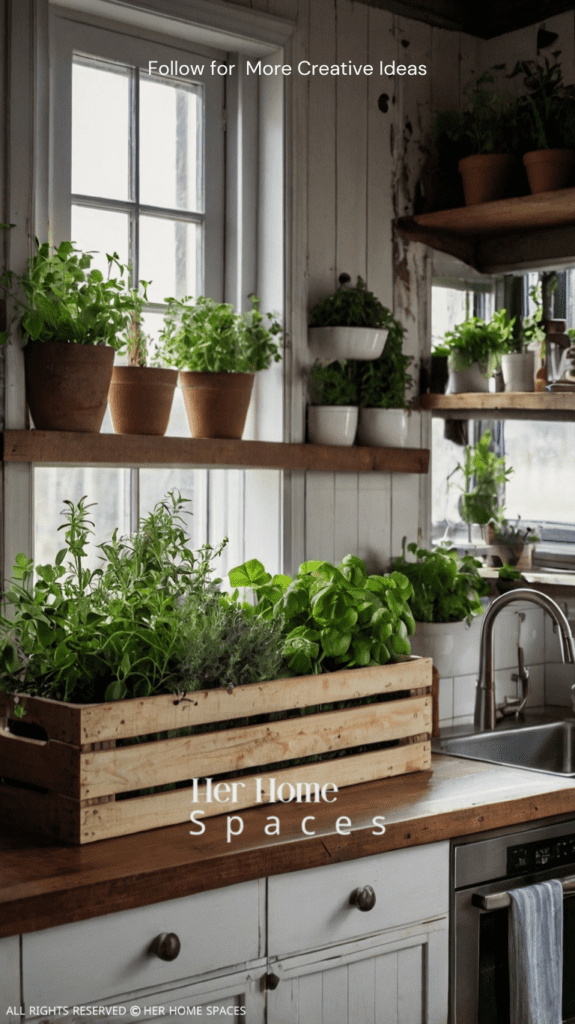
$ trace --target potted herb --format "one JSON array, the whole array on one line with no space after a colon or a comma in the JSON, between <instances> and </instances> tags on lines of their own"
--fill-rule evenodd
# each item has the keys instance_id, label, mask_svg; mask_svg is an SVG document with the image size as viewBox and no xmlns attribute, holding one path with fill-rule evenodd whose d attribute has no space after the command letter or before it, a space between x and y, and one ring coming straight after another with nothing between
<instances>
[{"instance_id":1,"label":"potted herb","mask_svg":"<svg viewBox=\"0 0 575 1024\"><path fill-rule=\"evenodd\" d=\"M104 416L115 351L120 347L120 335L128 327L132 313L132 299L124 279L126 269L115 254L108 256L108 274L106 279L99 270L91 268L92 256L76 249L73 243L66 241L55 247L36 241L37 251L27 262L26 269L20 277L6 270L0 278L0 289L11 298L24 349L27 400L36 429L99 432ZM6 331L0 338L3 343L9 338Z\"/></svg>"},{"instance_id":2,"label":"potted herb","mask_svg":"<svg viewBox=\"0 0 575 1024\"><path fill-rule=\"evenodd\" d=\"M456 550L440 546L432 551L420 547L414 543L407 545L407 549L414 557L413 562L406 557L406 540L404 537L402 556L394 560L392 568L408 578L414 590L408 604L415 622L415 632L411 639L412 653L431 658L441 677L452 677L468 674L477 670L482 609L481 598L488 593L489 586L479 573L481 562L469 555L460 558Z\"/></svg>"},{"instance_id":3,"label":"potted herb","mask_svg":"<svg viewBox=\"0 0 575 1024\"><path fill-rule=\"evenodd\" d=\"M507 350L507 343L512 334L513 323L504 309L495 313L491 321L487 322L478 317L471 317L445 334L445 342L449 350L448 362L450 374L448 386L448 393L472 392L487 392L489 388L489 379L500 359L501 354Z\"/></svg>"},{"instance_id":4,"label":"potted herb","mask_svg":"<svg viewBox=\"0 0 575 1024\"><path fill-rule=\"evenodd\" d=\"M457 147L462 154L457 167L462 177L465 205L472 205L503 198L509 194L509 186L516 159L513 150L514 136L513 127L516 116L516 101L504 96L496 87L496 73L504 70L505 65L496 65L465 86L466 106L464 112L446 111L437 116L435 128L436 139L441 140L442 136Z\"/></svg>"},{"instance_id":5,"label":"potted herb","mask_svg":"<svg viewBox=\"0 0 575 1024\"><path fill-rule=\"evenodd\" d=\"M476 444L465 446L463 464L457 467L464 475L463 495L461 501L461 515L463 520L469 527L474 524L484 527L498 517L501 489L514 470L507 468L505 459L491 450L492 433L487 430Z\"/></svg>"},{"instance_id":6,"label":"potted herb","mask_svg":"<svg viewBox=\"0 0 575 1024\"><path fill-rule=\"evenodd\" d=\"M359 403L358 440L360 444L384 447L404 447L407 441L408 431L408 405L406 399L406 391L414 381L408 370L412 358L403 354L402 347L405 330L397 320L392 317L383 354L375 360L358 364Z\"/></svg>"},{"instance_id":7,"label":"potted herb","mask_svg":"<svg viewBox=\"0 0 575 1024\"><path fill-rule=\"evenodd\" d=\"M122 351L128 354L128 366L114 366L108 397L112 422L116 433L127 434L163 436L167 429L178 376L177 370L164 368L160 365L152 365L149 339L143 330L143 307L147 297L146 291L148 282L140 282L142 293L137 288L131 291L133 306L130 324L124 334Z\"/></svg>"},{"instance_id":8,"label":"potted herb","mask_svg":"<svg viewBox=\"0 0 575 1024\"><path fill-rule=\"evenodd\" d=\"M535 287L530 290L531 297L536 303L537 307L534 316L523 316L522 293L522 278L516 277L511 280L511 295L510 299L514 316L512 321L513 329L506 343L506 349L501 356L501 366L505 392L532 392L535 388L535 352L545 339L545 334L540 324L542 317L541 292L540 287Z\"/></svg>"},{"instance_id":9,"label":"potted herb","mask_svg":"<svg viewBox=\"0 0 575 1024\"><path fill-rule=\"evenodd\" d=\"M200 296L194 304L190 296L182 299L169 298L160 339L164 361L178 368L192 437L241 438L247 415L255 374L281 359L281 349L278 342L282 329L275 314L268 314L269 327L259 309L259 298L251 295L252 309L243 313L236 313L232 305L217 302L211 298Z\"/></svg>"},{"instance_id":10,"label":"potted herb","mask_svg":"<svg viewBox=\"0 0 575 1024\"><path fill-rule=\"evenodd\" d=\"M561 64L557 61L561 51L555 51L552 62L549 58L519 61L510 76L523 75L524 94L520 99L518 108L522 140L523 160L532 194L564 188L571 183L575 166L575 86L564 84Z\"/></svg>"},{"instance_id":11,"label":"potted herb","mask_svg":"<svg viewBox=\"0 0 575 1024\"><path fill-rule=\"evenodd\" d=\"M326 365L318 360L309 371L308 389L309 393L309 403L307 411L308 439L310 443L350 446L354 443L358 420L358 393L356 364L352 361L333 361Z\"/></svg>"},{"instance_id":12,"label":"potted herb","mask_svg":"<svg viewBox=\"0 0 575 1024\"><path fill-rule=\"evenodd\" d=\"M499 510L490 523L488 529L488 546L487 564L495 567L507 565L520 570L527 570L531 568L536 543L540 538L536 528L529 525L522 525L520 516L512 523L505 517L504 510Z\"/></svg>"},{"instance_id":13,"label":"potted herb","mask_svg":"<svg viewBox=\"0 0 575 1024\"><path fill-rule=\"evenodd\" d=\"M308 342L313 358L323 361L354 359L367 360L378 358L382 353L392 317L389 312L366 286L359 275L355 287L348 286L352 278L343 272L339 278L340 285L337 291L320 302L312 309L309 319Z\"/></svg>"}]
</instances>

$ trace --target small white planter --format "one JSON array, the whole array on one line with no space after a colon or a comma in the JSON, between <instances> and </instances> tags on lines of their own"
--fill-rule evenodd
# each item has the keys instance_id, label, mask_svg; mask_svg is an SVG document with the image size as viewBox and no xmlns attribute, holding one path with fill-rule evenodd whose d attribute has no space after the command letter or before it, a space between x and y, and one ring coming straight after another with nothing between
<instances>
[{"instance_id":1,"label":"small white planter","mask_svg":"<svg viewBox=\"0 0 575 1024\"><path fill-rule=\"evenodd\" d=\"M389 330L355 327L322 327L322 328L308 328L308 342L311 355L325 365L331 361L348 359L371 360L379 358L383 351Z\"/></svg>"},{"instance_id":2,"label":"small white planter","mask_svg":"<svg viewBox=\"0 0 575 1024\"><path fill-rule=\"evenodd\" d=\"M535 364L535 352L528 351L526 352L505 354L501 358L501 367L503 376L505 392L534 392Z\"/></svg>"},{"instance_id":3,"label":"small white planter","mask_svg":"<svg viewBox=\"0 0 575 1024\"><path fill-rule=\"evenodd\" d=\"M448 623L416 623L415 634L410 638L412 654L424 657L431 657L434 665L437 669L441 678L447 678L468 675L478 672L479 664L479 648L483 619L481 615L474 618L469 627L465 621Z\"/></svg>"},{"instance_id":4,"label":"small white planter","mask_svg":"<svg viewBox=\"0 0 575 1024\"><path fill-rule=\"evenodd\" d=\"M358 420L358 408L354 406L308 406L308 439L310 443L344 446L350 446L354 444Z\"/></svg>"},{"instance_id":5,"label":"small white planter","mask_svg":"<svg viewBox=\"0 0 575 1024\"><path fill-rule=\"evenodd\" d=\"M485 393L489 391L489 378L485 376L486 368L483 364L473 363L470 367L463 370L453 370L451 357L450 356L448 362L449 372L449 376L446 394L471 393Z\"/></svg>"},{"instance_id":6,"label":"small white planter","mask_svg":"<svg viewBox=\"0 0 575 1024\"><path fill-rule=\"evenodd\" d=\"M361 445L398 448L406 446L408 435L408 420L407 411L402 409L361 408L359 412L358 431L358 443Z\"/></svg>"}]
</instances>

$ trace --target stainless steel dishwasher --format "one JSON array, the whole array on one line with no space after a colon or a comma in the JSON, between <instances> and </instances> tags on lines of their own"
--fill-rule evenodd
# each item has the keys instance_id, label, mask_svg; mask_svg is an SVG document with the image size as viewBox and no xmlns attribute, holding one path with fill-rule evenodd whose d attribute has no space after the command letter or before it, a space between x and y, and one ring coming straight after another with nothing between
<instances>
[{"instance_id":1,"label":"stainless steel dishwasher","mask_svg":"<svg viewBox=\"0 0 575 1024\"><path fill-rule=\"evenodd\" d=\"M572 816L525 824L512 832L507 829L461 838L452 842L452 872L450 956L450 1024L509 1024L509 978L507 944L508 890L553 878L561 878L564 889L564 939L563 1022L575 1023L575 823Z\"/></svg>"}]
</instances>

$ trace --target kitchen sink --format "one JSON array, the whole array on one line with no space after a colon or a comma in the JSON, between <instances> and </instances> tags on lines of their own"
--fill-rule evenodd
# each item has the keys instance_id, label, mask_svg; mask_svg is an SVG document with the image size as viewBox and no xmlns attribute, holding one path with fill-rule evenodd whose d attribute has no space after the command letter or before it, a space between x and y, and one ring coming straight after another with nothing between
<instances>
[{"instance_id":1,"label":"kitchen sink","mask_svg":"<svg viewBox=\"0 0 575 1024\"><path fill-rule=\"evenodd\" d=\"M558 722L503 729L463 736L434 740L432 745L435 752L567 777L575 777L575 719Z\"/></svg>"}]
</instances>

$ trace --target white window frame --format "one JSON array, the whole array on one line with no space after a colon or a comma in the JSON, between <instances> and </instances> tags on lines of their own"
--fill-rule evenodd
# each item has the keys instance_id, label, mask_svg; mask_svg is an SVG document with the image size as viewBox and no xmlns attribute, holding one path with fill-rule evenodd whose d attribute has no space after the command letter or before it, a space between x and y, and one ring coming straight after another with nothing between
<instances>
[{"instance_id":1,"label":"white window frame","mask_svg":"<svg viewBox=\"0 0 575 1024\"><path fill-rule=\"evenodd\" d=\"M231 144L237 146L238 186L229 186L226 219L228 262L224 284L224 299L234 301L246 294L250 276L265 308L276 309L284 316L284 296L292 291L291 264L303 247L298 238L295 256L287 258L294 239L288 233L293 218L284 209L285 180L294 166L284 158L285 115L291 117L290 82L276 79L256 82L253 78L229 89L228 118L235 102L237 110ZM49 142L48 131L49 65L48 60L49 0L36 0L33 5L22 5L16 0L6 0L12 13L10 78L12 102L8 125L10 147L8 219L17 224L8 244L8 266L18 272L33 249L33 236L49 237ZM182 39L194 40L199 48L228 46L240 62L256 56L289 63L295 24L281 18L208 0L63 0L67 8L81 12L82 20L90 21L95 16L138 26L138 34L146 31L153 40L159 28ZM214 485L233 490L243 513L242 536L247 552L263 554L270 543L289 559L290 522L284 519L284 505L294 487L288 474L278 473L273 487L256 470L244 475L244 481L217 481L223 471L214 471ZM32 551L32 467L25 464L4 464L3 568L8 579L17 551ZM288 400L284 403L284 378L278 366L266 373L265 388L257 387L248 436L296 440L300 425L295 426L295 439L290 427L289 360L285 360ZM6 377L5 428L24 429L26 424L23 359L16 335L6 349ZM248 148L244 142L254 129L260 136L260 159L256 174L241 174ZM252 267L246 266L246 240L252 231L258 245ZM272 515L278 530L262 534L261 517ZM255 127L245 115L257 87ZM273 178L265 165L272 151L275 164ZM284 318L288 338L291 326L289 311ZM295 316L303 321L304 301ZM269 119L276 111L281 115L278 124ZM257 222L250 218L256 208Z\"/></svg>"}]
</instances>

